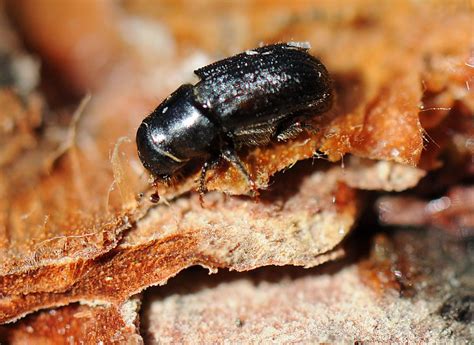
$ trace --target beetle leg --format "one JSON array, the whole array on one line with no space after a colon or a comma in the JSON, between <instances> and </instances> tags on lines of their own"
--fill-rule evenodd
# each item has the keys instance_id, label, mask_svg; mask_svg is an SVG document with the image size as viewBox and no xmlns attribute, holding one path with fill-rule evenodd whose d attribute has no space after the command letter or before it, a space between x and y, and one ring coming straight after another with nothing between
<instances>
[{"instance_id":1,"label":"beetle leg","mask_svg":"<svg viewBox=\"0 0 474 345\"><path fill-rule=\"evenodd\" d=\"M206 185L206 177L208 170L213 168L219 163L219 159L212 159L206 161L201 168L198 191L201 206L203 206L204 202L203 198L205 193L208 191Z\"/></svg>"},{"instance_id":2,"label":"beetle leg","mask_svg":"<svg viewBox=\"0 0 474 345\"><path fill-rule=\"evenodd\" d=\"M200 174L198 191L200 195L201 198L203 194L207 192L206 181L206 176L210 165L208 161L207 161L202 165Z\"/></svg>"},{"instance_id":3,"label":"beetle leg","mask_svg":"<svg viewBox=\"0 0 474 345\"><path fill-rule=\"evenodd\" d=\"M245 179L248 185L251 187L252 191L252 196L258 196L258 189L254 181L238 156L233 148L227 147L222 150L221 155L225 160L234 165L237 169L242 175Z\"/></svg>"}]
</instances>

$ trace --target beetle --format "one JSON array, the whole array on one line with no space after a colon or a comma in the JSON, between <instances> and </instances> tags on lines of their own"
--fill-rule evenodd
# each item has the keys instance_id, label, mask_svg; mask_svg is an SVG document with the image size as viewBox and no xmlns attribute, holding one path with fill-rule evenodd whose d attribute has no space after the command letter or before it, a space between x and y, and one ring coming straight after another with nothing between
<instances>
[{"instance_id":1,"label":"beetle","mask_svg":"<svg viewBox=\"0 0 474 345\"><path fill-rule=\"evenodd\" d=\"M281 141L293 138L305 129L304 120L329 110L332 104L333 96L332 81L326 68L319 60L308 53L310 44L302 42L290 42L264 46L218 61L193 71L201 79L195 84L184 84L163 101L139 126L136 137L138 154L144 167L158 180L168 180L181 169L192 161L199 159L204 162L201 168L199 190L201 195L206 191L205 182L207 171L223 159L237 168L256 193L255 184L236 152L241 148L266 145L273 140Z\"/></svg>"}]
</instances>

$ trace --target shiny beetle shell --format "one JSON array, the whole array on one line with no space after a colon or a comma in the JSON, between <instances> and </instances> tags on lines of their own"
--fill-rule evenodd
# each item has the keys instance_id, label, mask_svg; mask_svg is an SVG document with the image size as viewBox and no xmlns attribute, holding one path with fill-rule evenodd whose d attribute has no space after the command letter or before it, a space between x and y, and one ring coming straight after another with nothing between
<instances>
[{"instance_id":1,"label":"shiny beetle shell","mask_svg":"<svg viewBox=\"0 0 474 345\"><path fill-rule=\"evenodd\" d=\"M144 166L157 178L169 178L189 162L195 159L206 161L202 174L217 160L223 158L236 166L250 182L252 181L235 152L241 147L266 145L273 140L285 140L293 137L303 130L300 122L329 110L332 104L333 93L331 79L324 65L317 59L308 53L309 45L304 43L284 43L260 47L216 62L194 71L201 80L194 85L186 84L181 86L155 109L140 125L136 137L139 156ZM204 183L205 176L201 176L201 183Z\"/></svg>"}]
</instances>

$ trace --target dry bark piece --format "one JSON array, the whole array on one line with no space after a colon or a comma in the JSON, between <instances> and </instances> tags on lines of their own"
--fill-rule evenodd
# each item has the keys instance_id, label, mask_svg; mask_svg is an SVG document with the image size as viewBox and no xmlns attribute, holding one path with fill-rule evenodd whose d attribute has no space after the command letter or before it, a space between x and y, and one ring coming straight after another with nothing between
<instances>
[{"instance_id":1,"label":"dry bark piece","mask_svg":"<svg viewBox=\"0 0 474 345\"><path fill-rule=\"evenodd\" d=\"M81 170L80 166L91 164L88 159L73 149L62 160L72 164L57 169L47 177L43 167L54 152L27 152L13 164L0 169L0 187L3 225L0 229L0 294L33 292L48 289L59 292L74 283L73 278L87 271L87 261L107 252L117 244L123 232L131 226L127 211L111 205L110 209L106 209L107 193L107 186L103 181L102 190L89 191L85 186L94 184L100 176L93 171ZM60 272L62 273L54 283L49 279Z\"/></svg>"},{"instance_id":2,"label":"dry bark piece","mask_svg":"<svg viewBox=\"0 0 474 345\"><path fill-rule=\"evenodd\" d=\"M7 165L13 161L26 150L34 148L37 144L37 136L35 132L41 124L42 118L42 101L40 97L34 95L27 99L25 105L12 89L0 89L0 167Z\"/></svg>"},{"instance_id":3,"label":"dry bark piece","mask_svg":"<svg viewBox=\"0 0 474 345\"><path fill-rule=\"evenodd\" d=\"M388 161L376 161L360 158L356 156L350 156L347 163L344 163L344 169L341 170L341 177L350 187L367 190L402 191L417 185L421 178L426 175L426 171L410 166Z\"/></svg>"},{"instance_id":4,"label":"dry bark piece","mask_svg":"<svg viewBox=\"0 0 474 345\"><path fill-rule=\"evenodd\" d=\"M453 343L469 342L472 337L472 289L474 285L472 259L469 255L468 243L451 243L444 238L430 232L419 230L408 232L397 230L393 237L386 238L384 248L380 241L376 241L369 261L374 264L362 268L359 262L347 261L326 264L314 270L302 270L290 267L278 268L264 268L244 274L222 272L209 278L204 272L195 270L184 272L165 287L151 289L145 294L143 312L143 335L146 342L151 344L196 342L203 343L229 342L248 343L353 343L357 341L375 343L410 343L414 342ZM387 279L386 274L407 279L413 290L412 297L401 297L398 293L399 286L386 285L380 289L372 281ZM387 267L383 263L397 257L397 262ZM359 237L354 239L355 245L365 242Z\"/></svg>"},{"instance_id":5,"label":"dry bark piece","mask_svg":"<svg viewBox=\"0 0 474 345\"><path fill-rule=\"evenodd\" d=\"M457 237L463 238L467 238L474 235L474 186L455 186L450 189L446 195L439 198L427 201L413 196L389 196L380 198L377 202L377 212L382 223L390 225L424 226L431 225L443 230Z\"/></svg>"},{"instance_id":6,"label":"dry bark piece","mask_svg":"<svg viewBox=\"0 0 474 345\"><path fill-rule=\"evenodd\" d=\"M37 292L28 291L28 295L18 295L25 290L25 286L19 284L16 291L12 291L0 300L0 322L12 321L34 310L79 301L121 304L131 296L151 285L163 284L181 270L192 265L201 265L212 270L222 267L241 271L267 265L299 265L309 267L340 257L343 250L336 246L346 235L354 223L358 209L356 192L339 181L339 169L335 168L325 171L315 170L309 162L284 173L285 179L278 178L271 191L262 193L260 201L244 198L229 198L220 193L209 193L205 199L206 209L201 207L198 196L194 194L178 198L171 204L156 207L137 223L135 228L125 236L119 246L103 257L81 261L84 271L71 272L68 283L75 282L71 287L58 289L55 285L64 285L64 275L49 276L49 285L36 287Z\"/></svg>"},{"instance_id":7,"label":"dry bark piece","mask_svg":"<svg viewBox=\"0 0 474 345\"><path fill-rule=\"evenodd\" d=\"M143 344L143 340L139 333L138 314L140 303L138 299L134 298L124 303L121 307L111 306L91 306L74 304L56 309L46 310L30 316L11 326L0 327L0 338L9 344L55 344L78 343L97 344L101 343L112 344Z\"/></svg>"},{"instance_id":8,"label":"dry bark piece","mask_svg":"<svg viewBox=\"0 0 474 345\"><path fill-rule=\"evenodd\" d=\"M117 244L125 230L131 227L130 197L111 191L111 187L124 185L122 180L113 176L112 169L94 169L102 163L102 158L93 155L93 150L80 150L81 141L76 138L76 122L66 129L52 126L43 130L43 137L37 134L38 127L42 120L41 99L37 94L26 97L23 102L17 94L10 90L0 89L0 99L4 112L0 111L3 135L1 139L0 180L0 295L41 291L61 291L71 286L77 278L88 271L88 261L107 252ZM134 208L134 214L139 215L140 209ZM92 190L85 186L96 186ZM84 132L77 130L79 136Z\"/></svg>"},{"instance_id":9,"label":"dry bark piece","mask_svg":"<svg viewBox=\"0 0 474 345\"><path fill-rule=\"evenodd\" d=\"M87 264L83 265L83 260L93 258L108 251L117 244L122 232L130 226L126 211L122 211L120 203L116 203L113 192L109 202L110 208L105 210L107 192L113 180L109 173L96 173L93 167L99 165L98 161L91 158L92 149L86 154L76 147L75 136L68 135L75 132L75 128L60 128L58 124L52 122L52 115L44 122L43 115L43 99L39 94L28 93L36 83L34 73L26 75L23 64L22 74L14 77L24 77L30 81L28 88L19 88L24 82L15 79L13 85L2 85L0 92L0 273L0 297L12 292L23 293L38 291L61 291L73 284L75 278L87 271ZM9 55L14 65L24 60L17 38L4 19L2 10L0 35L2 39L1 52ZM94 185L91 181L97 184L94 191L87 190L84 185ZM61 146L65 142L69 145L63 150ZM75 140L68 141L68 136Z\"/></svg>"}]
</instances>

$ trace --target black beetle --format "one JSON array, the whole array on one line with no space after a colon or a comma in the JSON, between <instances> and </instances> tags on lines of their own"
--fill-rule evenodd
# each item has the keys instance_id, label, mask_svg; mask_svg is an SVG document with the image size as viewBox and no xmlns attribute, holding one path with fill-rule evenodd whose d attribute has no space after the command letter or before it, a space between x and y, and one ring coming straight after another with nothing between
<instances>
[{"instance_id":1,"label":"black beetle","mask_svg":"<svg viewBox=\"0 0 474 345\"><path fill-rule=\"evenodd\" d=\"M167 180L180 169L194 159L206 160L201 169L199 192L205 192L205 179L207 170L221 159L225 159L238 169L255 191L255 184L235 152L240 148L246 146L258 146L268 144L272 139L285 140L294 137L304 129L303 119L328 111L332 104L333 93L331 79L325 66L317 59L308 53L309 43L294 43L290 42L265 46L218 61L194 71L201 80L194 85L186 84L181 86L157 107L142 123L138 129L136 138L139 156L145 168L149 170L155 178Z\"/></svg>"}]
</instances>

